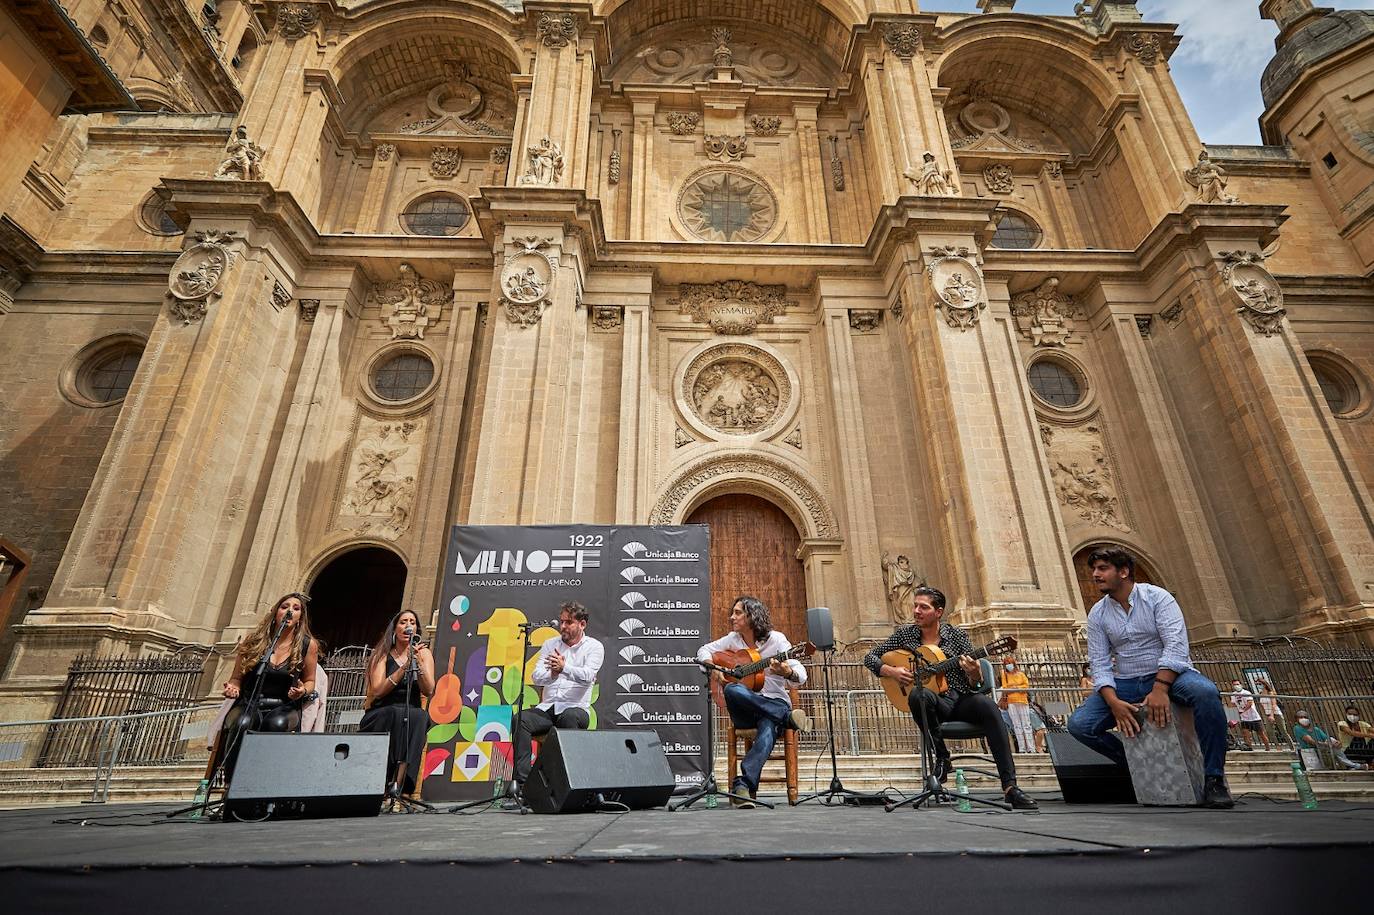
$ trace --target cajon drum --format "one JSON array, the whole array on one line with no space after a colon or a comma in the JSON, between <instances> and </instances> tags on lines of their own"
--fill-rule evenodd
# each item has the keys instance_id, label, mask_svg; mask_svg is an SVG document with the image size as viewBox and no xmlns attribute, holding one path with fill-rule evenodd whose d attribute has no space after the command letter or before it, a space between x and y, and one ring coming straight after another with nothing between
<instances>
[{"instance_id":1,"label":"cajon drum","mask_svg":"<svg viewBox=\"0 0 1374 915\"><path fill-rule=\"evenodd\" d=\"M1192 709L1172 703L1170 724L1160 729L1145 718L1143 710L1136 715L1142 726L1136 738L1119 737L1125 749L1134 790L1139 803L1148 806L1187 806L1200 804L1203 796L1204 768L1200 747L1194 727Z\"/></svg>"}]
</instances>

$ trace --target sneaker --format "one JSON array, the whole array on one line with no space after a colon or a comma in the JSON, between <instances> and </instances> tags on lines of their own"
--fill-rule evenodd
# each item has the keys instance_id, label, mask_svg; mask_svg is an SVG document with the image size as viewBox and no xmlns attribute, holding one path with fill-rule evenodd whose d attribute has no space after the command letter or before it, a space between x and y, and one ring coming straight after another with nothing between
<instances>
[{"instance_id":1,"label":"sneaker","mask_svg":"<svg viewBox=\"0 0 1374 915\"><path fill-rule=\"evenodd\" d=\"M1005 793L1005 800L1016 810L1039 810L1038 805L1036 801L1025 793L1017 786L1012 786Z\"/></svg>"},{"instance_id":2,"label":"sneaker","mask_svg":"<svg viewBox=\"0 0 1374 915\"><path fill-rule=\"evenodd\" d=\"M1223 777L1219 776L1206 776L1204 782L1204 791L1202 806L1213 809L1229 809L1233 807L1234 803Z\"/></svg>"},{"instance_id":3,"label":"sneaker","mask_svg":"<svg viewBox=\"0 0 1374 915\"><path fill-rule=\"evenodd\" d=\"M731 806L737 809L754 809L756 805L751 798L751 793L746 783L742 779L738 779L731 785Z\"/></svg>"},{"instance_id":4,"label":"sneaker","mask_svg":"<svg viewBox=\"0 0 1374 915\"><path fill-rule=\"evenodd\" d=\"M789 716L792 727L801 732L806 733L810 733L813 726L810 716L803 710L798 708L791 711Z\"/></svg>"}]
</instances>

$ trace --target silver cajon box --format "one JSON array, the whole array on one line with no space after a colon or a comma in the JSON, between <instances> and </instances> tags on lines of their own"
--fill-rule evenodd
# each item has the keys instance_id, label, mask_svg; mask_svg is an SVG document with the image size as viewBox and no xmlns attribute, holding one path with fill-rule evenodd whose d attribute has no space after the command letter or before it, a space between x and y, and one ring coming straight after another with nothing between
<instances>
[{"instance_id":1,"label":"silver cajon box","mask_svg":"<svg viewBox=\"0 0 1374 915\"><path fill-rule=\"evenodd\" d=\"M1118 734L1124 747L1135 793L1139 803L1148 806L1190 806L1200 804L1203 796L1204 768L1202 756L1190 708L1171 703L1171 720L1164 728L1157 727L1146 719L1143 709L1136 714L1141 726L1139 734L1134 738L1127 738Z\"/></svg>"}]
</instances>

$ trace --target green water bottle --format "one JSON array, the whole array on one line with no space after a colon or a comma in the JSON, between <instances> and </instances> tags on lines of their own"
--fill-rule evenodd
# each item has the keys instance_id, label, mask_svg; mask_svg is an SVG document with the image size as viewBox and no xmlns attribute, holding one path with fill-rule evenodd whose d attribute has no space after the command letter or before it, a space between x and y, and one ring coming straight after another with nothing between
<instances>
[{"instance_id":1,"label":"green water bottle","mask_svg":"<svg viewBox=\"0 0 1374 915\"><path fill-rule=\"evenodd\" d=\"M1315 810L1318 806L1318 802L1307 775L1299 762L1292 762L1291 768L1299 799L1304 809L1309 810Z\"/></svg>"},{"instance_id":2,"label":"green water bottle","mask_svg":"<svg viewBox=\"0 0 1374 915\"><path fill-rule=\"evenodd\" d=\"M210 784L208 779L202 779L199 783L194 796L194 808L190 814L190 819L199 819L202 815L204 809L208 798Z\"/></svg>"},{"instance_id":3,"label":"green water bottle","mask_svg":"<svg viewBox=\"0 0 1374 915\"><path fill-rule=\"evenodd\" d=\"M968 786L962 768L955 769L955 787L958 798L956 805L956 809L960 812L971 812L972 806L968 799L969 795Z\"/></svg>"}]
</instances>

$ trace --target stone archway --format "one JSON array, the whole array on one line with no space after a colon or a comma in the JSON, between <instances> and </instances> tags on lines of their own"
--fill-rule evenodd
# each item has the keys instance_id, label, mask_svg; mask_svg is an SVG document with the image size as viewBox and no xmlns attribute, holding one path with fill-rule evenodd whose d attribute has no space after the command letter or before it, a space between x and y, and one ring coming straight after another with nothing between
<instances>
[{"instance_id":1,"label":"stone archway","mask_svg":"<svg viewBox=\"0 0 1374 915\"><path fill-rule=\"evenodd\" d=\"M726 493L707 500L694 509L685 523L710 525L711 531L711 567L712 585L711 638L719 637L729 630L728 613L736 597L747 594L757 597L768 607L774 627L795 643L805 639L807 596L805 571L797 553L802 538L791 518L779 506L760 496L747 493Z\"/></svg>"},{"instance_id":2,"label":"stone archway","mask_svg":"<svg viewBox=\"0 0 1374 915\"><path fill-rule=\"evenodd\" d=\"M1088 558L1093 551L1103 548L1118 548L1126 550L1135 558L1135 568L1134 577L1137 582L1154 584L1167 589L1167 585L1162 582L1153 563L1141 555L1137 549L1118 543L1102 541L1089 543L1074 553L1073 563L1085 614L1102 596L1092 581Z\"/></svg>"},{"instance_id":3,"label":"stone archway","mask_svg":"<svg viewBox=\"0 0 1374 915\"><path fill-rule=\"evenodd\" d=\"M313 632L330 652L351 645L371 645L376 641L389 620L401 607L407 573L406 563L395 553L380 546L363 546L336 556L318 572L308 589L311 598L310 621Z\"/></svg>"}]
</instances>

